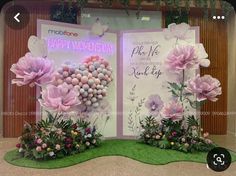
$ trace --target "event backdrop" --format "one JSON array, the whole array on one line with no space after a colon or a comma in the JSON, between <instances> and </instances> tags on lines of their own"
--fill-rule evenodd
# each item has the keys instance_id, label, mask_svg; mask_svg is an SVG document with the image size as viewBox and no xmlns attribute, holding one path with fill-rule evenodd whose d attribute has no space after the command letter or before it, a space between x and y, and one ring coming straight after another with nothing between
<instances>
[{"instance_id":1,"label":"event backdrop","mask_svg":"<svg viewBox=\"0 0 236 176\"><path fill-rule=\"evenodd\" d=\"M81 62L89 56L98 55L106 59L110 63L113 70L113 76L114 80L108 89L107 97L102 101L106 101L110 109L109 114L94 113L90 119L98 128L101 133L106 137L113 137L124 138L137 136L139 132L139 121L143 119L148 113L145 103L151 95L159 95L165 104L171 98L171 94L168 89L168 81L175 79L175 75L167 74L164 62L168 54L176 46L176 39L166 40L162 29L121 31L113 32L108 31L101 37L96 37L90 34L90 29L83 26L48 21L42 20L38 20L38 36L46 40L48 45L48 57L54 60L55 66L59 67L63 63L68 62L77 64ZM192 27L185 41L178 41L179 44L193 44L199 41L199 31L198 27ZM190 78L197 73L194 70L187 74ZM41 109L42 115L44 119L45 111ZM41 114L38 118L40 120Z\"/></svg>"}]
</instances>

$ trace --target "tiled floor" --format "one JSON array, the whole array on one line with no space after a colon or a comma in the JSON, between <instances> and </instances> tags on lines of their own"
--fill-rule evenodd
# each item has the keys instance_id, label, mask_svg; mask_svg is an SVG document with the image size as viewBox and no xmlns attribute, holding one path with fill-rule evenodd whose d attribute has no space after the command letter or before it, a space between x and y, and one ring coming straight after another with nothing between
<instances>
[{"instance_id":1,"label":"tiled floor","mask_svg":"<svg viewBox=\"0 0 236 176\"><path fill-rule=\"evenodd\" d=\"M236 152L236 136L229 134L227 135L211 135L210 137L214 142L220 146Z\"/></svg>"},{"instance_id":2,"label":"tiled floor","mask_svg":"<svg viewBox=\"0 0 236 176\"><path fill-rule=\"evenodd\" d=\"M21 176L42 176L46 175L51 176L62 176L66 175L77 176L204 176L236 176L236 163L231 164L230 168L223 172L219 173L213 171L209 169L207 169L206 164L195 163L191 162L177 162L164 165L151 165L142 163L128 158L117 156L102 157L98 158L79 164L69 167L58 169L39 169L25 168L14 166L8 163L3 159L4 155L7 151L12 150L15 146L17 139L0 138L0 176L14 176L18 175ZM235 149L235 139L230 138L230 136L212 136L219 144L229 148Z\"/></svg>"}]
</instances>

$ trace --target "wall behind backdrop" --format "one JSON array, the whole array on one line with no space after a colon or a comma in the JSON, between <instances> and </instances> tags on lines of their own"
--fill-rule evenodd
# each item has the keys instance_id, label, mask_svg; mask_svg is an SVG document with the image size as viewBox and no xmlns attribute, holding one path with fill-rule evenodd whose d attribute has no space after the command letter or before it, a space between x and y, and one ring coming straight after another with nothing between
<instances>
[{"instance_id":1,"label":"wall behind backdrop","mask_svg":"<svg viewBox=\"0 0 236 176\"><path fill-rule=\"evenodd\" d=\"M27 46L27 41L30 35L36 35L36 25L37 19L50 19L50 14L49 5L43 4L35 5L35 2L33 6L32 4L25 5L28 9L30 13L30 22L23 30L16 30L9 28L6 24L4 27L5 34L4 43L4 68L3 72L4 78L3 83L4 87L3 94L4 103L3 108L4 115L3 116L3 137L18 137L21 133L25 121L31 123L35 123L35 115L27 116L21 112L35 112L36 109L35 104L36 92L35 88L30 88L26 86L22 87L18 87L10 83L14 76L9 70L12 64L17 62L20 56L22 56L28 51ZM227 37L227 25L221 21L218 22L204 19L195 14L190 14L189 23L195 26L200 26L200 40L205 46L212 64L209 68L200 70L201 72L211 74L213 77L217 77L222 83L223 93L220 97L220 100L216 103L207 102L203 107L201 111L218 112L227 112ZM201 118L202 125L205 131L208 131L212 134L226 134L227 128L227 120L226 115L208 115ZM162 18L162 27L165 27L165 18ZM13 114L10 112L16 112Z\"/></svg>"}]
</instances>

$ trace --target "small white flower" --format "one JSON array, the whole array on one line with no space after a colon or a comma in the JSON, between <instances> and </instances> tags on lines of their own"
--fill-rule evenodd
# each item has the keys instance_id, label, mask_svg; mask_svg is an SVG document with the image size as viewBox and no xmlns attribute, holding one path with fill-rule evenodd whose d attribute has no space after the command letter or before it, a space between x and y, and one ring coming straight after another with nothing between
<instances>
[{"instance_id":1,"label":"small white flower","mask_svg":"<svg viewBox=\"0 0 236 176\"><path fill-rule=\"evenodd\" d=\"M23 148L19 148L19 153L23 152L25 150Z\"/></svg>"},{"instance_id":2,"label":"small white flower","mask_svg":"<svg viewBox=\"0 0 236 176\"><path fill-rule=\"evenodd\" d=\"M88 134L87 137L90 138L93 136L90 134Z\"/></svg>"},{"instance_id":3,"label":"small white flower","mask_svg":"<svg viewBox=\"0 0 236 176\"><path fill-rule=\"evenodd\" d=\"M50 158L51 157L54 156L54 152L52 151L50 152L49 153Z\"/></svg>"}]
</instances>

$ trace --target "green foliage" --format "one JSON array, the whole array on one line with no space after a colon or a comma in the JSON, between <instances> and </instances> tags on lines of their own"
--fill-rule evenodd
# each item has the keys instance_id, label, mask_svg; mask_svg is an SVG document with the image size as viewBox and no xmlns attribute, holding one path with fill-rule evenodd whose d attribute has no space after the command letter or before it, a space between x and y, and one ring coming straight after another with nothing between
<instances>
[{"instance_id":1,"label":"green foliage","mask_svg":"<svg viewBox=\"0 0 236 176\"><path fill-rule=\"evenodd\" d=\"M189 116L187 119L187 123L188 127L196 126L197 128L199 125L199 120L197 119L192 115L193 116Z\"/></svg>"},{"instance_id":2,"label":"green foliage","mask_svg":"<svg viewBox=\"0 0 236 176\"><path fill-rule=\"evenodd\" d=\"M77 121L78 127L84 128L84 129L88 127L90 124L91 123L82 119L78 119Z\"/></svg>"},{"instance_id":3,"label":"green foliage","mask_svg":"<svg viewBox=\"0 0 236 176\"><path fill-rule=\"evenodd\" d=\"M171 146L170 142L165 138L159 142L159 147L162 149L169 149Z\"/></svg>"},{"instance_id":4,"label":"green foliage","mask_svg":"<svg viewBox=\"0 0 236 176\"><path fill-rule=\"evenodd\" d=\"M80 119L75 124L71 119L64 120L60 114L54 116L48 112L48 117L44 120L40 120L37 124L33 125L27 124L24 125L24 130L20 138L20 142L17 146L21 155L28 158L32 159L41 160L45 160L57 158L61 158L67 155L71 155L85 151L85 150L99 146L101 142L101 134L97 133L95 126L91 126L89 122Z\"/></svg>"},{"instance_id":5,"label":"green foliage","mask_svg":"<svg viewBox=\"0 0 236 176\"><path fill-rule=\"evenodd\" d=\"M165 119L160 122L162 123L158 123L155 118L151 116L147 116L141 123L142 131L140 135L140 141L153 146L158 147L162 149L171 149L189 153L189 152L202 151L206 152L211 150L211 149L215 147L211 140L210 140L206 138L202 137L201 138L199 121L193 116L189 116L186 121L187 128L182 124L186 122L182 121L183 120L177 121L173 121L170 119Z\"/></svg>"},{"instance_id":6,"label":"green foliage","mask_svg":"<svg viewBox=\"0 0 236 176\"><path fill-rule=\"evenodd\" d=\"M161 9L159 8L164 5L161 4L165 4L169 10L173 12L174 11L178 12L180 16L183 11L188 13L190 10L190 0L185 0L181 7L180 6L180 0L148 0L148 2L152 2L156 5L157 9ZM108 6L112 6L113 2L118 2L123 5L126 12L129 16L129 11L128 11L131 0L97 0L97 2L102 2L103 5ZM201 8L204 13L204 17L207 18L209 17L208 10L208 1L206 0L194 0L196 7ZM234 11L234 9L232 5L225 1L221 1L221 5L223 12L224 15L227 16L232 12ZM88 0L76 0L76 4L78 8L82 9L87 6L88 2ZM210 6L211 11L211 15L214 15L216 11L216 4L215 0L210 0L209 6ZM137 13L136 14L138 19L140 13L142 0L136 0L137 9ZM62 0L62 6L65 6L64 3L68 3L71 7L73 5L72 0Z\"/></svg>"}]
</instances>

